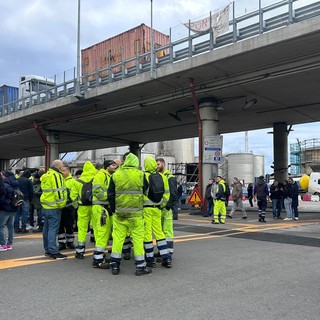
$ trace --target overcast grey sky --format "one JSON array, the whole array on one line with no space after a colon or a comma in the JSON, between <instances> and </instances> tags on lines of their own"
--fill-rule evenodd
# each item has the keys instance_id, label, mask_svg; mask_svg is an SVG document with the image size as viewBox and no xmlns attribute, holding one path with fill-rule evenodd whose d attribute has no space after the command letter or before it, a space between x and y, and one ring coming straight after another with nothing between
<instances>
[{"instance_id":1,"label":"overcast grey sky","mask_svg":"<svg viewBox=\"0 0 320 320\"><path fill-rule=\"evenodd\" d=\"M1 39L0 52L0 85L18 86L18 80L21 75L33 74L48 77L61 74L67 70L72 70L76 65L77 54L76 50L77 34L77 8L78 0L0 0L0 35ZM144 23L150 25L150 12L151 4L150 0L81 0L81 40L80 45L82 49ZM208 16L210 11L215 12L231 2L227 0L153 0L153 22L154 28L167 34L171 26L173 37L177 38L187 32L182 23ZM272 151L273 140L272 135L267 134L268 129L249 132L249 150L256 154L265 154L267 172L271 172L270 166L273 160ZM294 131L289 134L289 143L295 143L297 138L301 140L312 138L317 138L319 123L305 125L298 125L293 127ZM232 152L245 151L245 137L243 132L224 135L224 152ZM259 0L235 0L236 16L242 15L258 8ZM299 0L294 5L299 6L314 2L310 0ZM263 7L279 1L276 0L262 0Z\"/></svg>"}]
</instances>

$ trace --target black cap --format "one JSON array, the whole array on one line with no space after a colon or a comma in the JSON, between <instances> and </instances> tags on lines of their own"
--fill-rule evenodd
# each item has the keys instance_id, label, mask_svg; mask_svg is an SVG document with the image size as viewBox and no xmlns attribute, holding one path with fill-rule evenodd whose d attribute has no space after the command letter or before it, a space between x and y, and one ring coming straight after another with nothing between
<instances>
[{"instance_id":1,"label":"black cap","mask_svg":"<svg viewBox=\"0 0 320 320\"><path fill-rule=\"evenodd\" d=\"M105 160L104 163L104 168L107 168L111 165L116 163L112 160Z\"/></svg>"},{"instance_id":2,"label":"black cap","mask_svg":"<svg viewBox=\"0 0 320 320\"><path fill-rule=\"evenodd\" d=\"M262 175L258 177L260 178L258 179L264 180L264 176Z\"/></svg>"}]
</instances>

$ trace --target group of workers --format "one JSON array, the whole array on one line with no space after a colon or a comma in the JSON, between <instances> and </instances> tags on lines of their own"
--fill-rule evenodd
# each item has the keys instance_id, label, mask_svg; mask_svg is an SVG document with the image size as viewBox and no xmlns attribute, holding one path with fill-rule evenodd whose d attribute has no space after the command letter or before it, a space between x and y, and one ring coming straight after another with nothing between
<instances>
[{"instance_id":1,"label":"group of workers","mask_svg":"<svg viewBox=\"0 0 320 320\"><path fill-rule=\"evenodd\" d=\"M60 160L54 160L48 171L40 177L42 193L40 198L44 215L43 242L46 256L52 259L60 260L68 258L59 251L68 248L75 249L75 257L82 260L85 256L88 225L92 226L94 234L95 246L92 265L96 268L105 269L111 269L113 275L119 274L121 259L129 260L132 244L136 268L135 275L150 274L158 261L166 268L171 268L173 251L173 228L172 209L177 199L177 185L175 177L166 168L164 158L147 157L144 161L144 172L139 167L139 160L137 156L129 152L124 155L122 164L119 160L105 160L102 168L98 170L89 160L84 164L82 173L78 179L73 178L69 168ZM73 232L74 212L77 208L78 243L75 247ZM150 196L150 189L154 190L155 180L159 185L159 176L162 191L153 191L158 193L156 198ZM106 252L106 247L112 238L112 247L110 257ZM153 235L156 241L157 253L154 254ZM57 234L59 245L56 243Z\"/></svg>"}]
</instances>

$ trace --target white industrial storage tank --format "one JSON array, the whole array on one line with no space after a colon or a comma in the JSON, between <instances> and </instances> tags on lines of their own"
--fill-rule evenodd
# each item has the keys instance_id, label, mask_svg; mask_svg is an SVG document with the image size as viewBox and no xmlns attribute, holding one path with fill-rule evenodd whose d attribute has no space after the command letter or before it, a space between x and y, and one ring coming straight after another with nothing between
<instances>
[{"instance_id":1,"label":"white industrial storage tank","mask_svg":"<svg viewBox=\"0 0 320 320\"><path fill-rule=\"evenodd\" d=\"M237 177L240 180L244 180L245 184L249 183L254 182L254 175L253 171L254 155L251 153L232 153L228 154L228 181L230 185L232 182L233 177Z\"/></svg>"},{"instance_id":2,"label":"white industrial storage tank","mask_svg":"<svg viewBox=\"0 0 320 320\"><path fill-rule=\"evenodd\" d=\"M194 161L194 138L189 138L187 139L183 139L167 141L163 142L163 154L165 155L169 155L174 156L176 164L177 163L193 163Z\"/></svg>"},{"instance_id":3,"label":"white industrial storage tank","mask_svg":"<svg viewBox=\"0 0 320 320\"><path fill-rule=\"evenodd\" d=\"M262 175L264 176L264 156L262 155L254 155L253 167L253 171L254 177L258 177Z\"/></svg>"}]
</instances>

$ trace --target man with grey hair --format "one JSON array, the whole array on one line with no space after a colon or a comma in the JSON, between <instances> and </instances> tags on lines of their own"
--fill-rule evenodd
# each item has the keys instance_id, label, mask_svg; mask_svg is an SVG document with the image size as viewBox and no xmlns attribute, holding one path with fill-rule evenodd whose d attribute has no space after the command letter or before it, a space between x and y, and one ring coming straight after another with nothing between
<instances>
[{"instance_id":1,"label":"man with grey hair","mask_svg":"<svg viewBox=\"0 0 320 320\"><path fill-rule=\"evenodd\" d=\"M230 212L227 216L228 218L232 218L233 215L237 208L239 208L242 212L243 216L242 219L247 219L247 214L245 208L244 209L242 198L243 194L242 189L242 185L238 178L234 176L233 181L233 187L231 195L232 196L233 204L232 208Z\"/></svg>"},{"instance_id":2,"label":"man with grey hair","mask_svg":"<svg viewBox=\"0 0 320 320\"><path fill-rule=\"evenodd\" d=\"M65 181L62 173L64 165L61 160L57 159L52 162L51 166L46 173L43 174L40 179L41 183L42 194L40 198L41 204L43 208L44 219L43 238L43 242L45 251L45 255L52 259L59 260L63 260L67 258L67 256L61 254L57 246L57 241L56 241L58 233L62 210L65 206L67 201L67 190L65 186Z\"/></svg>"}]
</instances>

